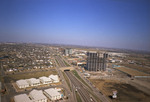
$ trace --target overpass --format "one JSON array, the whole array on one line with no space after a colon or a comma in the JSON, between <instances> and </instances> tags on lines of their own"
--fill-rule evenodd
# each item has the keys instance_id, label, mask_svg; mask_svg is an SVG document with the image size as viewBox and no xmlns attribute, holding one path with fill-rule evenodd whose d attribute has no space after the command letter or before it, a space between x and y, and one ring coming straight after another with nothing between
<instances>
[{"instance_id":1,"label":"overpass","mask_svg":"<svg viewBox=\"0 0 150 102\"><path fill-rule=\"evenodd\" d=\"M76 69L73 67L60 67L62 68L58 68L62 71L68 71Z\"/></svg>"}]
</instances>

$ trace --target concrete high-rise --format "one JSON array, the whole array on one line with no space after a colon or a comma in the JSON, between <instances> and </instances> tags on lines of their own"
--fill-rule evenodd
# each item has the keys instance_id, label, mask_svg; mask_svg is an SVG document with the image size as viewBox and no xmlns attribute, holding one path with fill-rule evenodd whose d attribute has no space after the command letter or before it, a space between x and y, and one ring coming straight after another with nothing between
<instances>
[{"instance_id":1,"label":"concrete high-rise","mask_svg":"<svg viewBox=\"0 0 150 102\"><path fill-rule=\"evenodd\" d=\"M90 71L105 71L107 66L107 60L108 54L104 53L99 53L92 51L91 52L87 52L87 70Z\"/></svg>"},{"instance_id":2,"label":"concrete high-rise","mask_svg":"<svg viewBox=\"0 0 150 102\"><path fill-rule=\"evenodd\" d=\"M72 54L72 49L70 48L66 48L65 51L65 55L68 56Z\"/></svg>"}]
</instances>

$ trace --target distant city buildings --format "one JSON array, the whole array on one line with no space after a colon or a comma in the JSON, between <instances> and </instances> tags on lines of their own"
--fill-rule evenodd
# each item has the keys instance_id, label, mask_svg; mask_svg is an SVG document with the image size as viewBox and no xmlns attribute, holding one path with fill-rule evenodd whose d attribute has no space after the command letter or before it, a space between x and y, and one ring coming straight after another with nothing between
<instances>
[{"instance_id":1,"label":"distant city buildings","mask_svg":"<svg viewBox=\"0 0 150 102\"><path fill-rule=\"evenodd\" d=\"M91 52L87 52L87 70L90 71L105 71L106 69L107 62L108 54L104 53L100 53L93 51L89 51Z\"/></svg>"},{"instance_id":2,"label":"distant city buildings","mask_svg":"<svg viewBox=\"0 0 150 102\"><path fill-rule=\"evenodd\" d=\"M66 56L68 56L72 54L72 49L70 48L66 48L64 52Z\"/></svg>"}]
</instances>

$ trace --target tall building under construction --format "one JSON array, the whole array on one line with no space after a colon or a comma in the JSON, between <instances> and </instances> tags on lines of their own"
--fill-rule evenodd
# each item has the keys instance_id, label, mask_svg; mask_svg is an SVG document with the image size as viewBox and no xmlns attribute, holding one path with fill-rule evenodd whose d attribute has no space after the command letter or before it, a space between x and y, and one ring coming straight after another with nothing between
<instances>
[{"instance_id":1,"label":"tall building under construction","mask_svg":"<svg viewBox=\"0 0 150 102\"><path fill-rule=\"evenodd\" d=\"M92 51L90 52L88 52L87 55L87 70L90 71L105 71L106 69L107 62L108 54L104 53L100 53Z\"/></svg>"}]
</instances>

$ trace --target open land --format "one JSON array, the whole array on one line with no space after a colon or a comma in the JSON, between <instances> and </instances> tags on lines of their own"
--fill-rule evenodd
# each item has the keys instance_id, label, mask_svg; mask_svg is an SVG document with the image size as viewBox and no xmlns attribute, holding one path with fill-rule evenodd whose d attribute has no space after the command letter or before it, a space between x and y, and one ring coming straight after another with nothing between
<instances>
[{"instance_id":1,"label":"open land","mask_svg":"<svg viewBox=\"0 0 150 102\"><path fill-rule=\"evenodd\" d=\"M113 90L117 90L118 94L117 92L118 98L116 99L111 100L114 102L149 102L150 98L150 95L149 95L144 92L140 90L139 90L133 86L129 84L120 82L121 81L114 81L106 79L90 79L91 82L104 94L111 99L112 93Z\"/></svg>"},{"instance_id":2,"label":"open land","mask_svg":"<svg viewBox=\"0 0 150 102\"><path fill-rule=\"evenodd\" d=\"M5 83L8 83L13 80L14 81L21 79L25 79L34 78L38 78L44 76L49 76L51 74L57 74L57 72L55 71L43 71L41 72L28 73L20 74L11 74L4 77Z\"/></svg>"},{"instance_id":3,"label":"open land","mask_svg":"<svg viewBox=\"0 0 150 102\"><path fill-rule=\"evenodd\" d=\"M141 71L145 72L146 73L150 73L150 68L148 67L142 66L131 64L120 64L123 66L127 67Z\"/></svg>"},{"instance_id":4,"label":"open land","mask_svg":"<svg viewBox=\"0 0 150 102\"><path fill-rule=\"evenodd\" d=\"M132 69L125 67L116 67L118 68L114 68L116 69L128 74L128 75L135 76L150 76L150 74L147 74L143 72Z\"/></svg>"}]
</instances>

